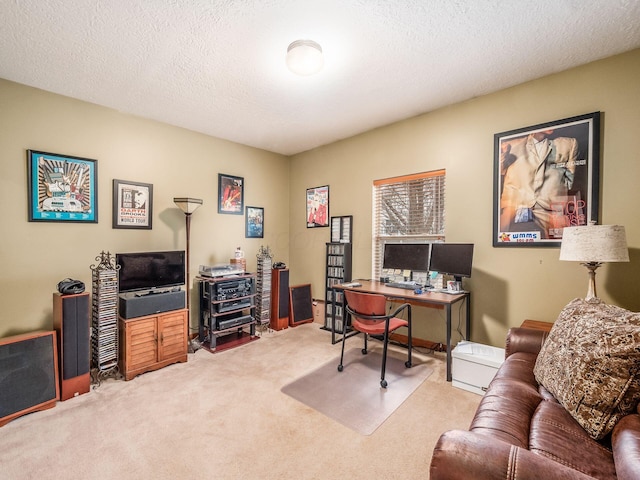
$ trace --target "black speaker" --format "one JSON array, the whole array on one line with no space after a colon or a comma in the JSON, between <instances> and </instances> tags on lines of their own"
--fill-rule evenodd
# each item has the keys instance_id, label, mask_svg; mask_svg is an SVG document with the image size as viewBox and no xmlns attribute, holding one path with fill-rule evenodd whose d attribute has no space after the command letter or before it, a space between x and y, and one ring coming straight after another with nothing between
<instances>
[{"instance_id":1,"label":"black speaker","mask_svg":"<svg viewBox=\"0 0 640 480\"><path fill-rule=\"evenodd\" d=\"M45 332L37 332L0 339L0 426L22 415L36 411L54 407L59 397L57 358L57 343L55 330Z\"/></svg>"},{"instance_id":2,"label":"black speaker","mask_svg":"<svg viewBox=\"0 0 640 480\"><path fill-rule=\"evenodd\" d=\"M88 393L90 388L90 329L89 306L89 292L71 295L64 295L57 292L53 294L53 325L58 338L60 392L60 399L64 401L81 394Z\"/></svg>"},{"instance_id":3,"label":"black speaker","mask_svg":"<svg viewBox=\"0 0 640 480\"><path fill-rule=\"evenodd\" d=\"M272 269L271 296L271 314L270 325L273 330L281 330L287 328L289 323L289 270L284 267L279 269Z\"/></svg>"},{"instance_id":4,"label":"black speaker","mask_svg":"<svg viewBox=\"0 0 640 480\"><path fill-rule=\"evenodd\" d=\"M134 318L174 310L185 308L185 292L182 290L159 293L142 294L130 293L124 293L119 295L119 316L125 319Z\"/></svg>"}]
</instances>

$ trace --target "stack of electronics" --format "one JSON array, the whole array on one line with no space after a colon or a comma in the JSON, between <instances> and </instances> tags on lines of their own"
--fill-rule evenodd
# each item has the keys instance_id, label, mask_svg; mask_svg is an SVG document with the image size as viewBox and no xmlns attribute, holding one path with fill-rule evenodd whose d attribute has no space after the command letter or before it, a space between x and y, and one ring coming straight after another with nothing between
<instances>
[{"instance_id":1,"label":"stack of electronics","mask_svg":"<svg viewBox=\"0 0 640 480\"><path fill-rule=\"evenodd\" d=\"M220 277L237 275L241 275L244 273L244 269L241 266L233 264L219 264L210 266L204 265L200 265L199 270L199 274L202 276L215 278L216 277Z\"/></svg>"}]
</instances>

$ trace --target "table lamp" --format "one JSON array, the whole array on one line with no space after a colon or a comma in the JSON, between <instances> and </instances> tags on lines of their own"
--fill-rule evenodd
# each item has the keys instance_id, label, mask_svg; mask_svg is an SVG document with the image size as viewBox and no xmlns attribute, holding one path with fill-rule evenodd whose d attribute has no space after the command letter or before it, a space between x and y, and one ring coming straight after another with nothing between
<instances>
[{"instance_id":1,"label":"table lamp","mask_svg":"<svg viewBox=\"0 0 640 480\"><path fill-rule=\"evenodd\" d=\"M615 262L629 262L629 257L626 239L625 227L618 225L597 225L591 221L588 226L564 227L559 259L563 261L578 261L588 269L589 277L588 291L585 300L590 301L597 300L595 280L595 270L604 263Z\"/></svg>"}]
</instances>

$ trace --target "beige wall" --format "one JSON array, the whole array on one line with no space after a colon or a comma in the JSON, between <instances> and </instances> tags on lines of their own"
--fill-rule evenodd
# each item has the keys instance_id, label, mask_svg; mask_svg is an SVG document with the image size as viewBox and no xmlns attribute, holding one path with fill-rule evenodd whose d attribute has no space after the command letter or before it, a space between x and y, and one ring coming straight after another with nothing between
<instances>
[{"instance_id":1,"label":"beige wall","mask_svg":"<svg viewBox=\"0 0 640 480\"><path fill-rule=\"evenodd\" d=\"M561 308L573 298L585 296L587 285L587 270L576 264L558 261L558 248L492 248L492 205L493 137L496 133L596 111L603 111L600 223L625 225L632 258L631 264L604 265L597 273L598 295L606 301L639 311L640 224L637 213L640 206L640 157L640 49L449 107L295 156L291 168L291 246L292 282L312 284L314 297L323 298L324 243L329 240L329 229L306 229L304 206L305 188L330 184L330 215L354 215L354 278L371 278L371 192L373 179L445 168L447 176L446 235L448 241L475 243L474 274L465 283L472 292L472 340L502 346L506 330L527 318L553 321ZM444 343L443 314L421 310L419 336Z\"/></svg>"},{"instance_id":2,"label":"beige wall","mask_svg":"<svg viewBox=\"0 0 640 480\"><path fill-rule=\"evenodd\" d=\"M90 289L91 267L100 251L121 252L185 249L185 216L172 202L173 196L190 196L204 199L204 205L192 215L191 236L191 275L196 272L199 264L228 263L238 245L246 252L248 268L255 270L256 254L262 244L270 246L278 259L289 261L288 207L289 158L158 123L122 114L115 111L5 81L0 80L0 203L3 207L2 242L0 249L0 337L32 330L52 328L52 295L58 281L66 277L82 279ZM99 224L88 224L28 223L26 149L32 149L97 159L98 178ZM150 183L154 185L153 230L112 229L112 182L113 178ZM245 239L244 215L221 215L217 213L217 173L241 176L245 178L245 205L265 207L265 239ZM192 315L191 326L197 325L197 315Z\"/></svg>"},{"instance_id":3,"label":"beige wall","mask_svg":"<svg viewBox=\"0 0 640 480\"><path fill-rule=\"evenodd\" d=\"M90 267L100 252L184 249L184 216L172 203L173 196L203 197L205 205L192 216L192 275L199 264L226 263L238 244L246 251L249 270L255 269L255 254L261 245L270 245L276 258L291 266L291 284L312 283L313 297L323 298L325 242L329 240L328 228L307 229L305 221L305 189L330 184L330 215L354 215L354 278L371 277L371 187L373 179L443 168L447 168L446 239L476 244L473 276L465 283L473 293L472 340L497 345L503 344L506 329L528 318L553 321L564 304L586 292L587 271L579 265L558 261L558 249L533 248L517 249L491 247L493 140L494 133L600 110L603 114L602 141L601 223L619 223L626 226L632 263L603 266L597 273L598 293L606 301L639 311L640 224L636 214L640 202L640 190L636 186L640 173L640 49L395 124L293 157L292 159L120 113L97 106L0 80L0 203L4 208L0 282L0 336L51 327L51 295L58 281L68 276L90 283ZM98 159L99 224L28 223L26 149L33 149ZM153 230L111 229L111 185L114 178L154 184ZM244 176L246 185L245 204L265 207L265 239L244 239L244 216L217 214L217 173ZM435 341L445 341L442 312L420 310L418 336ZM190 323L197 324L195 312Z\"/></svg>"}]
</instances>

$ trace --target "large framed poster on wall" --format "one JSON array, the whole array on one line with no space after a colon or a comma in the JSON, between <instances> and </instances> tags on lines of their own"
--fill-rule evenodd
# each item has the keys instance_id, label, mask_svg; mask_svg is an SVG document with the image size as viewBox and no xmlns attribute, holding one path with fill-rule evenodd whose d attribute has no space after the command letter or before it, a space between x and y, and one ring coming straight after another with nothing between
<instances>
[{"instance_id":1,"label":"large framed poster on wall","mask_svg":"<svg viewBox=\"0 0 640 480\"><path fill-rule=\"evenodd\" d=\"M587 114L495 134L494 147L493 247L515 247L560 246L563 227L585 225L598 219L599 193L600 111Z\"/></svg>"},{"instance_id":2,"label":"large framed poster on wall","mask_svg":"<svg viewBox=\"0 0 640 480\"><path fill-rule=\"evenodd\" d=\"M71 156L32 150L27 150L28 174L28 221L33 222L70 222L93 223L98 223L97 166L97 161L92 159Z\"/></svg>"}]
</instances>

